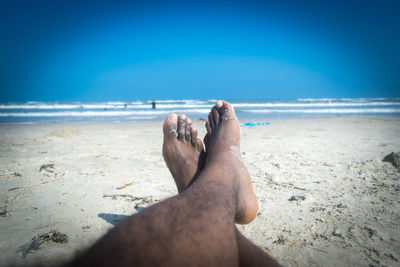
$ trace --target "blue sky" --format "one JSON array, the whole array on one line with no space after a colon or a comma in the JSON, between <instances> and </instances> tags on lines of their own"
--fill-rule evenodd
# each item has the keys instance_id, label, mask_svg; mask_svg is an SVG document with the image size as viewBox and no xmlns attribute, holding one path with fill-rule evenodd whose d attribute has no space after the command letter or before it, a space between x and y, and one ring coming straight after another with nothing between
<instances>
[{"instance_id":1,"label":"blue sky","mask_svg":"<svg viewBox=\"0 0 400 267\"><path fill-rule=\"evenodd\" d=\"M400 97L400 1L141 1L59 1L2 1L0 11L0 31L2 38L0 45L0 101L96 101L150 99L284 99L334 97Z\"/></svg>"}]
</instances>

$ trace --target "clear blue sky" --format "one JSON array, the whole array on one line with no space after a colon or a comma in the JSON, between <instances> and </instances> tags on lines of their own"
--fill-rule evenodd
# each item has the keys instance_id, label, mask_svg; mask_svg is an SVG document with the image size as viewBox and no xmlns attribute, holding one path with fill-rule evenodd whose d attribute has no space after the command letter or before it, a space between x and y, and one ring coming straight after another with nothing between
<instances>
[{"instance_id":1,"label":"clear blue sky","mask_svg":"<svg viewBox=\"0 0 400 267\"><path fill-rule=\"evenodd\" d=\"M400 97L400 1L246 1L115 1L0 1L0 101L94 101L150 99L292 99L307 97Z\"/></svg>"}]
</instances>

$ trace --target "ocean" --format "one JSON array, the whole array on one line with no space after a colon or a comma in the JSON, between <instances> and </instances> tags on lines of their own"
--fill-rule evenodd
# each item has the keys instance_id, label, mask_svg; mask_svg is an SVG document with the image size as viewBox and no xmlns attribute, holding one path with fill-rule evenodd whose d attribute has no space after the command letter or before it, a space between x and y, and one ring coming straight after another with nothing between
<instances>
[{"instance_id":1,"label":"ocean","mask_svg":"<svg viewBox=\"0 0 400 267\"><path fill-rule=\"evenodd\" d=\"M91 102L44 102L0 103L0 123L37 123L105 121L118 122L125 121L164 120L169 113L183 113L194 119L207 118L208 113L217 100L156 100L156 108L152 109L152 100L145 101ZM267 120L270 118L340 116L369 115L400 115L400 98L325 98L319 99L273 100L252 100L230 101L234 106L239 120L244 121L254 120L258 122Z\"/></svg>"}]
</instances>

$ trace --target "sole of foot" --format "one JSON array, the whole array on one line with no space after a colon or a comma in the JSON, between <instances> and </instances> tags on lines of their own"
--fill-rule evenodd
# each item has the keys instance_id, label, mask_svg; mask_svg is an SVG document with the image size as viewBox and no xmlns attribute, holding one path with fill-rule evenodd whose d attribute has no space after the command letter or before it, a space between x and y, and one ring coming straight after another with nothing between
<instances>
[{"instance_id":1,"label":"sole of foot","mask_svg":"<svg viewBox=\"0 0 400 267\"><path fill-rule=\"evenodd\" d=\"M197 137L198 131L192 124L191 119L182 114L178 116L176 113L168 115L163 125L164 140L163 143L162 154L165 162L173 177L178 189L179 193L183 192L197 177L197 176L204 165L205 157L204 147L202 141Z\"/></svg>"}]
</instances>

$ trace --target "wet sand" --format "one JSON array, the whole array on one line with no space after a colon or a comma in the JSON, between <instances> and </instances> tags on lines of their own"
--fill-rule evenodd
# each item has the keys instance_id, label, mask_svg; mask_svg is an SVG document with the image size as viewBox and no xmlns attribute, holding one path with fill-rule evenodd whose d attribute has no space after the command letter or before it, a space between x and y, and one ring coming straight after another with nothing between
<instances>
[{"instance_id":1,"label":"wet sand","mask_svg":"<svg viewBox=\"0 0 400 267\"><path fill-rule=\"evenodd\" d=\"M399 266L400 259L400 171L390 164L381 160L388 154L400 151L400 117L355 117L291 119L271 119L269 125L242 128L242 157L252 177L259 200L260 208L257 218L251 224L237 227L242 233L285 266L318 266L353 265L358 266L375 265ZM162 122L39 124L31 125L0 125L0 264L14 263L23 264L40 261L49 264L67 260L86 248L121 220L152 204L177 193L175 186L161 155L162 137ZM54 230L60 235L51 234L48 241L38 238L36 242L29 242L33 238ZM202 137L205 132L203 121L194 121ZM68 241L61 239L63 233Z\"/></svg>"}]
</instances>

